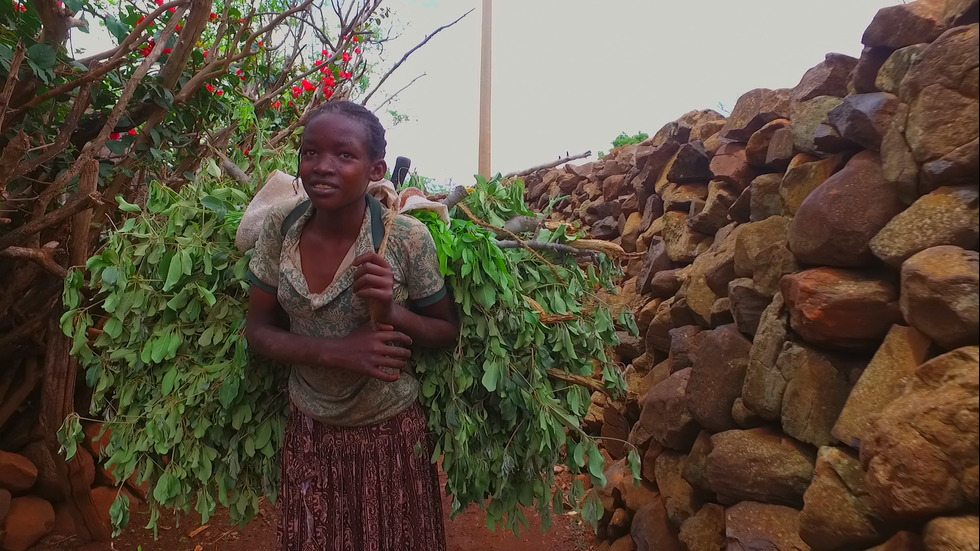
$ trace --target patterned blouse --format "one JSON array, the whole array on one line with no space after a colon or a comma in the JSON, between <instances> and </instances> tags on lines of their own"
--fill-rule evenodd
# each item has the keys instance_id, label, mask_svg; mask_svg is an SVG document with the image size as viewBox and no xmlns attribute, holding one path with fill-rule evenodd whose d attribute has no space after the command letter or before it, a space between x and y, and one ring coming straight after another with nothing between
<instances>
[{"instance_id":1,"label":"patterned blouse","mask_svg":"<svg viewBox=\"0 0 980 551\"><path fill-rule=\"evenodd\" d=\"M327 338L343 338L369 321L368 304L355 296L352 289L355 269L350 262L359 255L378 251L384 232L385 220L391 213L369 194L365 199L368 206L358 237L332 282L320 293L310 293L302 268L299 244L302 228L314 212L314 207L298 207L292 202L273 208L268 215L250 261L248 276L253 285L277 295L280 305L290 318L290 331L302 335ZM304 365L292 365L288 386L290 399L296 407L310 417L327 424L339 426L362 426L378 423L403 411L417 400L419 384L412 374L402 373L399 381L387 382L339 368ZM392 267L394 278L394 295L397 303L422 307L434 304L446 294L434 241L425 225L411 217L399 215L392 226L385 259Z\"/></svg>"}]
</instances>

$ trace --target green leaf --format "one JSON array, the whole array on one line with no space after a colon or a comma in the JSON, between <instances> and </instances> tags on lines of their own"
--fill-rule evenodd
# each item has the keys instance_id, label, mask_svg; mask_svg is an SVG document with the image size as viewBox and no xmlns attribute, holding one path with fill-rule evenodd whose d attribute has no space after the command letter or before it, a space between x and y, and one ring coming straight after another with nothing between
<instances>
[{"instance_id":1,"label":"green leaf","mask_svg":"<svg viewBox=\"0 0 980 551\"><path fill-rule=\"evenodd\" d=\"M130 519L129 509L130 505L130 500L125 492L120 491L111 506L109 512L111 524L113 528L112 537L116 537L121 533L123 529L127 527Z\"/></svg>"},{"instance_id":2,"label":"green leaf","mask_svg":"<svg viewBox=\"0 0 980 551\"><path fill-rule=\"evenodd\" d=\"M50 45L38 43L31 46L26 49L26 58L36 67L43 70L51 70L56 66L57 60L56 54L54 48Z\"/></svg>"},{"instance_id":3,"label":"green leaf","mask_svg":"<svg viewBox=\"0 0 980 551\"><path fill-rule=\"evenodd\" d=\"M129 213L136 212L140 212L141 209L138 205L127 202L121 194L116 196L116 200L119 205L120 211Z\"/></svg>"},{"instance_id":4,"label":"green leaf","mask_svg":"<svg viewBox=\"0 0 980 551\"><path fill-rule=\"evenodd\" d=\"M237 398L240 386L240 378L233 376L224 381L219 392L219 400L222 406L226 408L230 406L233 401Z\"/></svg>"},{"instance_id":5,"label":"green leaf","mask_svg":"<svg viewBox=\"0 0 980 551\"><path fill-rule=\"evenodd\" d=\"M177 284L183 274L183 268L180 254L173 254L168 270L167 276L162 289L165 292L173 288L173 286Z\"/></svg>"},{"instance_id":6,"label":"green leaf","mask_svg":"<svg viewBox=\"0 0 980 551\"><path fill-rule=\"evenodd\" d=\"M168 395L172 392L174 388L175 380L178 374L176 367L172 367L167 372L163 379L162 386L162 391L163 395Z\"/></svg>"},{"instance_id":7,"label":"green leaf","mask_svg":"<svg viewBox=\"0 0 980 551\"><path fill-rule=\"evenodd\" d=\"M129 27L113 16L109 15L105 17L105 24L108 31L120 42L124 41L130 33Z\"/></svg>"}]
</instances>

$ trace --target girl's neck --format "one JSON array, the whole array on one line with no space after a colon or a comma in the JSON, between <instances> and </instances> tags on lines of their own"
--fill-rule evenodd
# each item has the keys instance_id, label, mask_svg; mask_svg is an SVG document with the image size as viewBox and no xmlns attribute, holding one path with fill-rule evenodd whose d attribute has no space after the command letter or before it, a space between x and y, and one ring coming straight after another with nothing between
<instances>
[{"instance_id":1,"label":"girl's neck","mask_svg":"<svg viewBox=\"0 0 980 551\"><path fill-rule=\"evenodd\" d=\"M345 238L356 237L360 231L367 207L365 201L359 201L336 211L326 211L314 209L314 213L308 223L320 234Z\"/></svg>"}]
</instances>

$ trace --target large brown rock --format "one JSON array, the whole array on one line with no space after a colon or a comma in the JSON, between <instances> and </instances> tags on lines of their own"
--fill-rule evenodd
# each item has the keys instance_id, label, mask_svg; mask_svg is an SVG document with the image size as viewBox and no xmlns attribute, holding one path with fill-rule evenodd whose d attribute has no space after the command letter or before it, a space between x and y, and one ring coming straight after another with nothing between
<instances>
[{"instance_id":1,"label":"large brown rock","mask_svg":"<svg viewBox=\"0 0 980 551\"><path fill-rule=\"evenodd\" d=\"M921 331L942 347L950 349L980 342L980 321L978 311L978 299L980 255L975 251L969 251L953 246L940 246L927 249L912 256L901 266L901 311L908 323Z\"/></svg>"},{"instance_id":2,"label":"large brown rock","mask_svg":"<svg viewBox=\"0 0 980 551\"><path fill-rule=\"evenodd\" d=\"M776 362L776 367L786 383L781 402L781 421L784 432L798 440L818 446L827 445L835 441L830 432L847 399L852 386L859 376L862 365L803 346L788 342Z\"/></svg>"},{"instance_id":3,"label":"large brown rock","mask_svg":"<svg viewBox=\"0 0 980 551\"><path fill-rule=\"evenodd\" d=\"M809 194L822 184L843 165L845 160L843 156L837 155L818 160L810 156L798 155L793 161L783 177L780 187L780 197L782 201L782 209L785 214L795 215L800 206Z\"/></svg>"},{"instance_id":4,"label":"large brown rock","mask_svg":"<svg viewBox=\"0 0 980 551\"><path fill-rule=\"evenodd\" d=\"M38 474L37 468L29 459L24 456L4 451L0 451L0 488L6 489L13 493L21 493L31 488L34 484Z\"/></svg>"},{"instance_id":5,"label":"large brown rock","mask_svg":"<svg viewBox=\"0 0 980 551\"><path fill-rule=\"evenodd\" d=\"M907 531L899 531L884 543L869 549L866 551L924 551L925 549L921 537L917 534Z\"/></svg>"},{"instance_id":6,"label":"large brown rock","mask_svg":"<svg viewBox=\"0 0 980 551\"><path fill-rule=\"evenodd\" d=\"M741 225L735 239L734 261L735 275L739 277L752 277L760 265L758 257L761 251L774 244L787 242L791 221L790 217L774 216L761 221Z\"/></svg>"},{"instance_id":7,"label":"large brown rock","mask_svg":"<svg viewBox=\"0 0 980 551\"><path fill-rule=\"evenodd\" d=\"M638 293L644 295L650 293L652 280L657 274L663 271L670 270L676 266L667 254L667 248L662 238L654 237L650 244L649 248L644 255L644 264L636 280L636 289Z\"/></svg>"},{"instance_id":8,"label":"large brown rock","mask_svg":"<svg viewBox=\"0 0 980 551\"><path fill-rule=\"evenodd\" d=\"M821 96L828 96L843 97L848 94L847 85L850 75L859 61L851 56L835 53L830 53L825 56L825 60L807 71L803 76L801 80L793 90L793 101L802 102Z\"/></svg>"},{"instance_id":9,"label":"large brown rock","mask_svg":"<svg viewBox=\"0 0 980 551\"><path fill-rule=\"evenodd\" d=\"M749 190L750 196L750 220L754 222L763 220L772 216L779 216L783 214L783 207L780 192L783 175L776 173L770 173L756 177L750 184Z\"/></svg>"},{"instance_id":10,"label":"large brown rock","mask_svg":"<svg viewBox=\"0 0 980 551\"><path fill-rule=\"evenodd\" d=\"M649 325L645 335L645 349L649 351L659 350L666 352L670 350L670 341L669 332L672 327L672 321L670 315L670 311L674 297L661 302L654 316Z\"/></svg>"},{"instance_id":11,"label":"large brown rock","mask_svg":"<svg viewBox=\"0 0 980 551\"><path fill-rule=\"evenodd\" d=\"M942 517L931 520L925 527L923 534L924 543L927 551L960 551L980 549L980 531L978 531L978 518L975 514L971 516L949 517Z\"/></svg>"},{"instance_id":12,"label":"large brown rock","mask_svg":"<svg viewBox=\"0 0 980 551\"><path fill-rule=\"evenodd\" d=\"M787 339L788 329L788 320L782 295L778 292L763 312L758 329L750 350L749 361L742 390L742 400L746 406L764 419L772 421L780 419L783 395L786 383L777 365L777 361Z\"/></svg>"},{"instance_id":13,"label":"large brown rock","mask_svg":"<svg viewBox=\"0 0 980 551\"><path fill-rule=\"evenodd\" d=\"M760 293L755 287L751 278L739 278L729 282L728 297L735 327L744 334L755 335L759 325L763 311L771 303L771 296Z\"/></svg>"},{"instance_id":14,"label":"large brown rock","mask_svg":"<svg viewBox=\"0 0 980 551\"><path fill-rule=\"evenodd\" d=\"M943 0L920 0L915 2L881 8L863 34L862 43L871 47L886 47L894 49L922 42L930 42L939 37L943 30L943 15L945 4Z\"/></svg>"},{"instance_id":15,"label":"large brown rock","mask_svg":"<svg viewBox=\"0 0 980 551\"><path fill-rule=\"evenodd\" d=\"M734 267L735 244L739 233L744 226L740 226L699 255L690 267L687 278L681 291L694 315L696 322L704 327L712 327L712 310L718 299L727 295L728 289L728 282L735 278Z\"/></svg>"},{"instance_id":16,"label":"large brown rock","mask_svg":"<svg viewBox=\"0 0 980 551\"><path fill-rule=\"evenodd\" d=\"M791 326L806 342L843 349L859 349L876 348L892 325L898 322L901 314L898 307L898 291L892 283L868 273L830 268L817 268L784 276L781 283L781 291L790 315Z\"/></svg>"},{"instance_id":17,"label":"large brown rock","mask_svg":"<svg viewBox=\"0 0 980 551\"><path fill-rule=\"evenodd\" d=\"M754 288L761 294L767 296L772 296L778 291L781 280L784 275L799 271L800 267L794 254L790 251L788 242L776 242L760 250L756 256L756 266L752 275Z\"/></svg>"},{"instance_id":18,"label":"large brown rock","mask_svg":"<svg viewBox=\"0 0 980 551\"><path fill-rule=\"evenodd\" d=\"M904 208L893 186L888 185L884 180L878 155L870 151L864 151L854 156L841 171L834 174L808 195L801 204L791 225L789 240L791 249L802 264L847 267L871 266L876 260L868 244L888 222Z\"/></svg>"},{"instance_id":19,"label":"large brown rock","mask_svg":"<svg viewBox=\"0 0 980 551\"><path fill-rule=\"evenodd\" d=\"M804 495L804 506L799 520L801 538L815 550L832 550L845 548L862 548L880 541L887 535L864 485L862 468L859 460L854 452L832 447L821 447L818 453L813 481Z\"/></svg>"},{"instance_id":20,"label":"large brown rock","mask_svg":"<svg viewBox=\"0 0 980 551\"><path fill-rule=\"evenodd\" d=\"M671 363L671 371L676 372L693 366L702 349L702 345L705 334L701 328L695 325L686 325L670 329L668 333L670 339L669 356Z\"/></svg>"},{"instance_id":21,"label":"large brown rock","mask_svg":"<svg viewBox=\"0 0 980 551\"><path fill-rule=\"evenodd\" d=\"M819 126L827 120L827 114L833 109L840 105L842 101L840 97L824 95L815 97L805 101L795 102L792 106L790 114L791 130L796 148L800 151L813 154L832 153L832 151L825 151L815 145L814 138Z\"/></svg>"},{"instance_id":22,"label":"large brown rock","mask_svg":"<svg viewBox=\"0 0 980 551\"><path fill-rule=\"evenodd\" d=\"M908 117L908 106L903 103L898 106L891 125L885 133L880 150L883 176L890 184L894 185L899 195L906 204L911 204L919 195L919 174L920 168L905 137L905 133Z\"/></svg>"},{"instance_id":23,"label":"large brown rock","mask_svg":"<svg viewBox=\"0 0 980 551\"><path fill-rule=\"evenodd\" d=\"M980 130L980 115L978 111L978 68L980 61L978 50L978 24L950 29L926 48L917 62L911 67L900 85L899 96L909 107L905 137L917 161L922 164L943 158L976 139Z\"/></svg>"},{"instance_id":24,"label":"large brown rock","mask_svg":"<svg viewBox=\"0 0 980 551\"><path fill-rule=\"evenodd\" d=\"M686 459L686 455L675 452L664 452L657 458L655 468L656 484L661 496L669 518L674 527L678 528L689 518L693 516L699 505L693 494L692 486L682 477Z\"/></svg>"},{"instance_id":25,"label":"large brown rock","mask_svg":"<svg viewBox=\"0 0 980 551\"><path fill-rule=\"evenodd\" d=\"M913 255L928 248L941 245L953 245L967 249L976 249L980 241L980 195L975 187L943 187L921 197L907 209L894 217L869 243L871 250L879 259L896 268Z\"/></svg>"},{"instance_id":26,"label":"large brown rock","mask_svg":"<svg viewBox=\"0 0 980 551\"><path fill-rule=\"evenodd\" d=\"M892 94L881 92L874 92L847 96L841 104L828 113L828 118L840 134L842 138L870 150L878 151L881 145L882 137L890 126L898 105L898 98Z\"/></svg>"},{"instance_id":27,"label":"large brown rock","mask_svg":"<svg viewBox=\"0 0 980 551\"><path fill-rule=\"evenodd\" d=\"M799 511L785 506L764 504L746 501L730 507L726 511L726 538L728 551L809 551L810 547L799 538Z\"/></svg>"},{"instance_id":28,"label":"large brown rock","mask_svg":"<svg viewBox=\"0 0 980 551\"><path fill-rule=\"evenodd\" d=\"M831 432L840 441L857 449L865 438L865 434L871 422L885 407L902 394L908 381L918 367L927 357L931 343L923 334L913 328L895 324L890 330L868 366L863 372L851 392Z\"/></svg>"},{"instance_id":29,"label":"large brown rock","mask_svg":"<svg viewBox=\"0 0 980 551\"><path fill-rule=\"evenodd\" d=\"M877 76L881 68L893 51L891 48L883 47L874 48L870 47L864 47L857 64L851 74L848 84L848 89L850 93L857 93L857 94L878 92L880 90L876 85Z\"/></svg>"},{"instance_id":30,"label":"large brown rock","mask_svg":"<svg viewBox=\"0 0 980 551\"><path fill-rule=\"evenodd\" d=\"M708 503L701 507L694 516L685 521L680 530L679 538L688 551L723 551L725 547L725 511L722 506L712 503Z\"/></svg>"},{"instance_id":31,"label":"large brown rock","mask_svg":"<svg viewBox=\"0 0 980 551\"><path fill-rule=\"evenodd\" d=\"M693 262L697 255L705 250L711 245L712 237L699 234L692 230L687 223L689 217L686 212L669 211L662 216L663 224L663 237L666 247L668 257L675 262L685 264Z\"/></svg>"},{"instance_id":32,"label":"large brown rock","mask_svg":"<svg viewBox=\"0 0 980 551\"><path fill-rule=\"evenodd\" d=\"M878 90L894 94L898 93L900 84L911 66L915 63L928 46L926 42L905 47L892 51L877 73L875 81L875 85Z\"/></svg>"},{"instance_id":33,"label":"large brown rock","mask_svg":"<svg viewBox=\"0 0 980 551\"><path fill-rule=\"evenodd\" d=\"M644 431L648 432L654 440L668 448L680 451L688 450L700 431L687 408L686 388L691 372L691 367L676 372L650 390L643 401L639 423Z\"/></svg>"},{"instance_id":34,"label":"large brown rock","mask_svg":"<svg viewBox=\"0 0 980 551\"><path fill-rule=\"evenodd\" d=\"M766 155L765 165L770 168L777 171L784 171L790 164L794 156L799 153L796 149L793 132L791 128L787 126L776 130L772 135Z\"/></svg>"},{"instance_id":35,"label":"large brown rock","mask_svg":"<svg viewBox=\"0 0 980 551\"><path fill-rule=\"evenodd\" d=\"M733 502L743 500L794 505L802 504L802 496L813 478L815 455L813 450L797 441L769 428L759 428L747 430L731 430L711 436L712 448L706 459L708 481L712 489L723 499Z\"/></svg>"},{"instance_id":36,"label":"large brown rock","mask_svg":"<svg viewBox=\"0 0 980 551\"><path fill-rule=\"evenodd\" d=\"M978 453L980 417L978 413L978 364L980 360L980 348L973 346L960 348L937 357L921 365L909 383L904 394L892 401L873 422L861 447L861 460L867 472L865 482L878 510L888 517L901 520L923 519L968 507L976 507L978 500Z\"/></svg>"},{"instance_id":37,"label":"large brown rock","mask_svg":"<svg viewBox=\"0 0 980 551\"><path fill-rule=\"evenodd\" d=\"M0 546L7 551L25 551L30 548L53 529L55 520L55 514L54 509L48 501L34 496L15 497L11 502L6 523L6 532L0 542Z\"/></svg>"},{"instance_id":38,"label":"large brown rock","mask_svg":"<svg viewBox=\"0 0 980 551\"><path fill-rule=\"evenodd\" d=\"M943 24L949 27L960 25L965 25L978 22L980 19L980 2L977 0L947 0L943 16Z\"/></svg>"},{"instance_id":39,"label":"large brown rock","mask_svg":"<svg viewBox=\"0 0 980 551\"><path fill-rule=\"evenodd\" d=\"M730 222L729 210L740 196L734 185L718 180L712 180L708 185L708 195L703 209L695 214L689 213L690 217L688 223L694 230L704 234L713 234Z\"/></svg>"},{"instance_id":40,"label":"large brown rock","mask_svg":"<svg viewBox=\"0 0 980 551\"><path fill-rule=\"evenodd\" d=\"M711 433L707 431L702 430L698 435L687 456L682 475L685 480L689 483L699 496L709 499L713 499L713 493L707 475L707 457L710 453L712 449L711 438Z\"/></svg>"},{"instance_id":41,"label":"large brown rock","mask_svg":"<svg viewBox=\"0 0 980 551\"><path fill-rule=\"evenodd\" d=\"M738 143L729 143L720 147L710 162L710 169L716 179L732 184L740 191L746 188L756 174L756 170L747 162L745 145Z\"/></svg>"},{"instance_id":42,"label":"large brown rock","mask_svg":"<svg viewBox=\"0 0 980 551\"><path fill-rule=\"evenodd\" d=\"M719 134L721 138L733 141L744 142L748 140L753 133L772 120L789 118L790 89L771 90L761 88L748 91L740 97Z\"/></svg>"},{"instance_id":43,"label":"large brown rock","mask_svg":"<svg viewBox=\"0 0 980 551\"><path fill-rule=\"evenodd\" d=\"M691 211L692 204L702 202L707 198L708 192L708 187L706 183L702 182L692 182L680 184L668 182L662 190L661 195L664 200L664 211L678 211L687 213Z\"/></svg>"},{"instance_id":44,"label":"large brown rock","mask_svg":"<svg viewBox=\"0 0 980 551\"><path fill-rule=\"evenodd\" d=\"M702 426L711 431L717 432L737 428L731 413L734 402L740 396L750 349L752 343L742 335L734 325L725 325L716 329L704 332L701 347L694 363L687 387L688 408L695 420Z\"/></svg>"},{"instance_id":45,"label":"large brown rock","mask_svg":"<svg viewBox=\"0 0 980 551\"><path fill-rule=\"evenodd\" d=\"M631 527L630 534L636 546L637 551L682 551L683 549L677 537L677 531L670 523L662 499L658 497L635 512Z\"/></svg>"},{"instance_id":46,"label":"large brown rock","mask_svg":"<svg viewBox=\"0 0 980 551\"><path fill-rule=\"evenodd\" d=\"M709 168L710 162L708 155L700 142L683 143L671 163L664 170L663 176L666 177L666 182L679 183L697 182L709 180L712 176ZM663 184L658 181L656 189L660 193Z\"/></svg>"},{"instance_id":47,"label":"large brown rock","mask_svg":"<svg viewBox=\"0 0 980 551\"><path fill-rule=\"evenodd\" d=\"M787 119L777 119L767 123L749 137L744 150L746 161L751 165L760 168L766 167L766 161L769 145L775 132L781 128L788 128L791 122Z\"/></svg>"}]
</instances>

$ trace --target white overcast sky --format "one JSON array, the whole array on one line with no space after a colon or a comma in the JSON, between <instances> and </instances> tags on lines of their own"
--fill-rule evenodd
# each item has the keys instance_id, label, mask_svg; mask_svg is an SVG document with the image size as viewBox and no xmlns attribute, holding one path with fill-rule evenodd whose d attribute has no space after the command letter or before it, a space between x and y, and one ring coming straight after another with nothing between
<instances>
[{"instance_id":1,"label":"white overcast sky","mask_svg":"<svg viewBox=\"0 0 980 551\"><path fill-rule=\"evenodd\" d=\"M693 109L733 107L738 97L749 89L791 87L829 51L859 56L861 35L879 8L897 4L900 0L675 0L495 0L493 4L492 171L506 173L541 164L571 153L609 151L611 142L621 131L654 133L664 124ZM477 170L481 0L402 0L388 3L405 30L387 54L389 66L430 31L476 7L463 21L439 34L409 58L385 84L389 95L423 72L427 75L399 96L394 108L412 120L388 127L389 167L398 155L410 157L417 172L441 182L470 183Z\"/></svg>"},{"instance_id":2,"label":"white overcast sky","mask_svg":"<svg viewBox=\"0 0 980 551\"><path fill-rule=\"evenodd\" d=\"M492 172L508 173L548 162L570 153L609 151L611 141L622 131L632 134L642 131L651 135L666 123L693 109L732 109L738 97L749 89L791 87L829 51L859 56L862 34L878 9L902 0L605 0L493 0ZM380 111L388 132L388 164L393 167L396 156L410 157L417 172L440 183L469 184L477 171L481 21L481 0L393 0L383 4L391 8L397 37L386 47L376 78L426 35L475 7L465 19L435 36L394 73L367 106L374 107L422 73L426 74ZM104 29L93 29L92 35L77 35L76 47L106 41ZM390 107L411 120L395 125L382 113Z\"/></svg>"}]
</instances>

